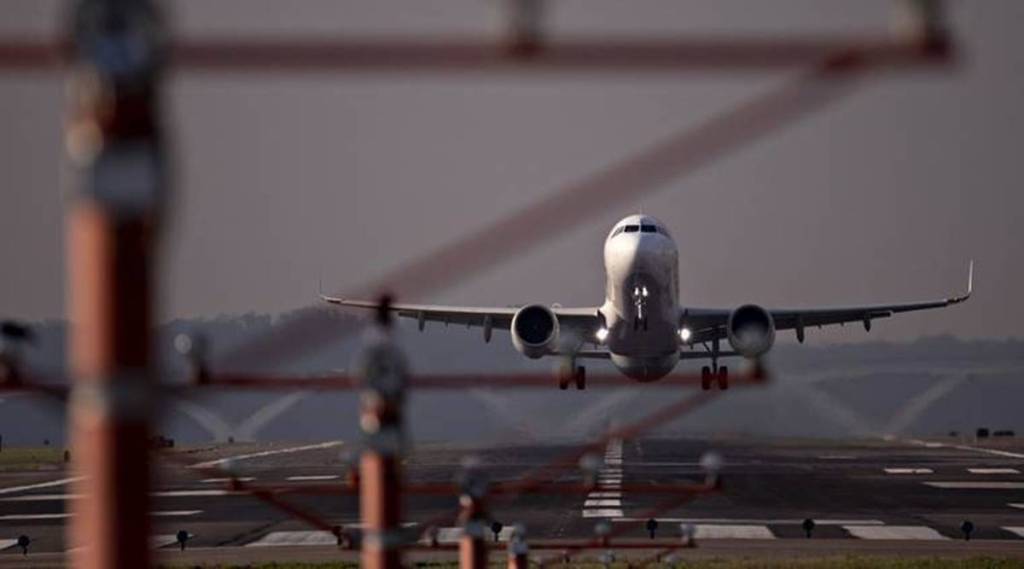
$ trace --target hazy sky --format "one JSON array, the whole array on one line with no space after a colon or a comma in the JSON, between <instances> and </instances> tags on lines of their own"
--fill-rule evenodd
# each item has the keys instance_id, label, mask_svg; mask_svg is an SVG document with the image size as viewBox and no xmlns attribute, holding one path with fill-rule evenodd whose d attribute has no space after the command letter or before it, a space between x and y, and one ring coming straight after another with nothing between
<instances>
[{"instance_id":1,"label":"hazy sky","mask_svg":"<svg viewBox=\"0 0 1024 569\"><path fill-rule=\"evenodd\" d=\"M168 85L170 120L179 170L164 266L164 317L292 309L313 302L318 277L332 290L350 288L502 216L783 81L786 72L625 76L477 75L176 75ZM531 301L599 305L602 295L601 243L613 221L640 208L663 219L679 241L683 301L696 305L731 306L751 301L768 305L806 306L929 299L957 292L965 285L967 259L977 260L977 297L964 307L879 322L870 338L898 339L947 332L967 337L1021 335L1018 324L1024 316L1024 194L1020 191L1024 121L1024 2L949 2L952 27L963 51L954 71L875 75L847 99L715 163L484 274L468 275L443 294L421 300L498 305ZM60 144L64 82L56 73L25 73L0 77L0 316L47 318L63 316L63 199L76 180L62 159ZM496 29L497 0L336 1L222 0L172 3L179 34L341 34L484 32ZM553 4L556 33L799 32L886 30L892 2L805 1L769 2L572 0ZM57 29L62 3L37 0L6 1L0 33L49 35ZM859 326L821 335L830 340L865 339Z\"/></svg>"}]
</instances>

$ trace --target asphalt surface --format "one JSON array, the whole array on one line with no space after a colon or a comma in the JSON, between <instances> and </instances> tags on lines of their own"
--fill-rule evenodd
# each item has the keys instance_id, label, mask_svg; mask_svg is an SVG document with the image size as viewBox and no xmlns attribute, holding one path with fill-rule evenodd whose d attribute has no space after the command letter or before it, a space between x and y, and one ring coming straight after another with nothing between
<instances>
[{"instance_id":1,"label":"asphalt surface","mask_svg":"<svg viewBox=\"0 0 1024 569\"><path fill-rule=\"evenodd\" d=\"M834 553L1024 556L1024 444L903 441L830 442L738 439L649 439L608 444L600 454L603 462L592 491L493 498L487 503L492 517L506 526L499 538L504 542L514 524L523 524L534 552L558 554L573 542L592 537L599 522L616 531L611 546L649 543L662 548L678 544L683 532L693 532L698 552L747 552L752 555L823 555ZM236 445L175 453L175 461L162 463L153 500L155 549L180 561L336 558L339 554L333 534L319 531L244 492L236 492L219 476L192 466L235 456L231 463L214 463L215 468L227 467L246 484L294 491L283 499L358 538L358 500L351 494L310 495L296 490L343 484L346 462L354 448L343 442L311 445ZM66 501L75 499L63 472L0 472L0 565L60 563L61 555L75 545L64 541ZM469 457L490 481L514 481L573 452L575 445L459 447L424 444L404 461L405 480L416 484L453 482ZM442 548L456 540L457 495L405 496L404 518L414 534L434 525L443 551L419 555L451 555ZM667 496L636 489L706 480L700 458L710 451L722 457L721 490L665 510ZM558 479L562 483L582 483L583 471L571 468ZM191 535L184 554L177 550L174 535L182 529ZM652 510L659 522L652 542L644 526ZM14 541L22 534L32 539L27 560ZM970 543L963 541L962 525L967 520L974 526ZM801 523L809 518L816 522L809 540Z\"/></svg>"}]
</instances>

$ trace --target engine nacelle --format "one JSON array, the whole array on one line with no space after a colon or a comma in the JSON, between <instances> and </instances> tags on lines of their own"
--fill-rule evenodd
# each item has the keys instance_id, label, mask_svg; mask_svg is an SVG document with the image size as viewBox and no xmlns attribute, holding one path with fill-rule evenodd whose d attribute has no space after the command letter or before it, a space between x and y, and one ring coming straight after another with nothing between
<instances>
[{"instance_id":1,"label":"engine nacelle","mask_svg":"<svg viewBox=\"0 0 1024 569\"><path fill-rule=\"evenodd\" d=\"M556 346L559 336L559 324L556 316L551 309L538 304L523 307L516 312L511 323L511 336L514 347L528 358L535 359L547 354Z\"/></svg>"},{"instance_id":2,"label":"engine nacelle","mask_svg":"<svg viewBox=\"0 0 1024 569\"><path fill-rule=\"evenodd\" d=\"M749 304L735 309L730 315L727 324L727 334L730 344L735 351L747 358L755 358L767 352L773 346L775 335L775 326L774 321L770 313L760 306Z\"/></svg>"}]
</instances>

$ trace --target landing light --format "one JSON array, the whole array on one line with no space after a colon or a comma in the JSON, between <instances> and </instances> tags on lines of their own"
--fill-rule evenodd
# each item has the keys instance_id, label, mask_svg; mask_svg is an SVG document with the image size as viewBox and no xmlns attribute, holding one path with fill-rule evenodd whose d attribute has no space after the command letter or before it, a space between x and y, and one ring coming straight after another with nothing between
<instances>
[{"instance_id":1,"label":"landing light","mask_svg":"<svg viewBox=\"0 0 1024 569\"><path fill-rule=\"evenodd\" d=\"M604 342L608 336L609 332L607 328L600 328L595 332L596 339L600 342Z\"/></svg>"},{"instance_id":2,"label":"landing light","mask_svg":"<svg viewBox=\"0 0 1024 569\"><path fill-rule=\"evenodd\" d=\"M680 328L679 335L682 341L685 342L689 341L692 335L691 329L685 328Z\"/></svg>"}]
</instances>

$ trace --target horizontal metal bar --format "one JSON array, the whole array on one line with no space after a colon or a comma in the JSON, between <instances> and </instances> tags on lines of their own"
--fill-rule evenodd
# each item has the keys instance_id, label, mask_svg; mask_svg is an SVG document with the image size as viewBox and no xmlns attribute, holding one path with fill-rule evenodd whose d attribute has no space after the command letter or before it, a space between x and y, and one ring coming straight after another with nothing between
<instances>
[{"instance_id":1,"label":"horizontal metal bar","mask_svg":"<svg viewBox=\"0 0 1024 569\"><path fill-rule=\"evenodd\" d=\"M341 39L265 39L185 38L172 42L169 65L178 70L208 72L404 72L415 71L456 72L564 71L593 72L667 72L725 70L748 71L809 65L834 54L850 54L862 64L901 67L939 64L951 61L952 42L946 37L900 40L887 35L869 36L812 36L777 39L768 37L707 37L651 39L605 38L554 39L527 51L486 37L469 37L461 39L405 38ZM0 71L25 71L57 68L71 62L72 48L66 40L0 39Z\"/></svg>"}]
</instances>

